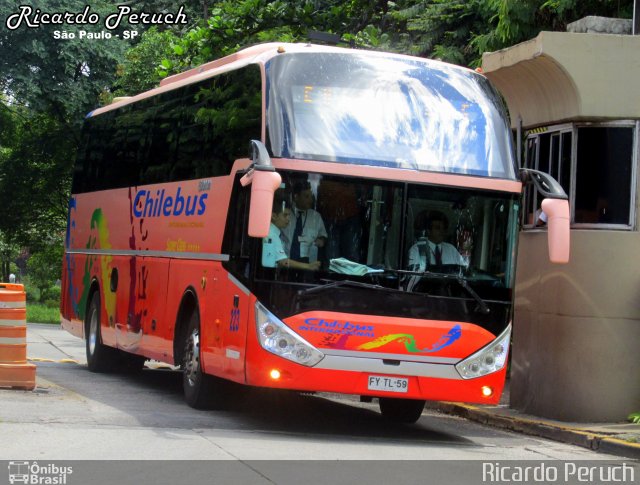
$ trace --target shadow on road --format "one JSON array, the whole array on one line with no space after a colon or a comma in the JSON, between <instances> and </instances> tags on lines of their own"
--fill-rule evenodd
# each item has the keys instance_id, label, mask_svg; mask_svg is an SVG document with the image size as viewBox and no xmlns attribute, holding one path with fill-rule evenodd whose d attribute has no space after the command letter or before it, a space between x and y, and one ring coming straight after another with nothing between
<instances>
[{"instance_id":1,"label":"shadow on road","mask_svg":"<svg viewBox=\"0 0 640 485\"><path fill-rule=\"evenodd\" d=\"M136 374L93 374L83 365L42 364L38 366L38 376L75 395L76 400L93 403L95 421L101 422L100 412L114 420L121 424L134 423L139 426L194 429L220 429L274 432L301 435L313 435L315 439L325 436L332 439L341 438L391 439L423 445L427 443L447 443L474 446L473 442L452 433L439 431L442 417L425 413L415 425L403 425L385 421L377 410L377 404L362 404L352 397L340 397L332 395L314 395L233 385L229 391L228 407L220 411L201 411L190 408L182 399L182 375L180 371L160 369L146 369ZM49 406L48 413L56 412Z\"/></svg>"}]
</instances>

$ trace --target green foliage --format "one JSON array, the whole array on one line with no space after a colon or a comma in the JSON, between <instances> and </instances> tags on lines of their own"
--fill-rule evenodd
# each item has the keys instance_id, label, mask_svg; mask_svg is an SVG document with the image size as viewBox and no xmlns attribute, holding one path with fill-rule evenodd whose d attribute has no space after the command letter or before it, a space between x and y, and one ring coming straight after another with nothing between
<instances>
[{"instance_id":1,"label":"green foliage","mask_svg":"<svg viewBox=\"0 0 640 485\"><path fill-rule=\"evenodd\" d=\"M166 76L233 53L242 48L254 44L272 41L285 42L295 42L307 39L307 33L311 30L338 33L350 32L350 26L364 22L358 30L366 28L375 14L375 8L369 7L369 2L352 0L345 3L338 0L328 0L322 1L304 0L299 2L256 0L224 0L215 4L206 23L188 32L178 40L173 47L173 51L159 66L159 75ZM370 37L374 42L378 34L371 30L364 37Z\"/></svg>"},{"instance_id":2,"label":"green foliage","mask_svg":"<svg viewBox=\"0 0 640 485\"><path fill-rule=\"evenodd\" d=\"M55 285L45 288L41 291L41 298L47 305L47 301L54 301L55 305L59 305L61 294L61 290L60 286Z\"/></svg>"},{"instance_id":3,"label":"green foliage","mask_svg":"<svg viewBox=\"0 0 640 485\"><path fill-rule=\"evenodd\" d=\"M435 0L427 2L405 2L390 14L394 22L406 26L407 35L399 36L396 41L401 50L414 55L436 58L449 62L460 64L471 64L474 59L474 53L468 44L474 32L482 30L487 24L487 10L481 7L484 2L478 0Z\"/></svg>"},{"instance_id":4,"label":"green foliage","mask_svg":"<svg viewBox=\"0 0 640 485\"><path fill-rule=\"evenodd\" d=\"M589 15L631 18L633 1L627 0L483 0L480 5L486 9L485 16L488 20L487 28L476 33L470 40L469 44L477 57L476 63L483 52L501 49L533 38L541 31L565 31L567 24Z\"/></svg>"},{"instance_id":5,"label":"green foliage","mask_svg":"<svg viewBox=\"0 0 640 485\"><path fill-rule=\"evenodd\" d=\"M47 299L45 300L44 301L44 305L48 308L55 309L59 309L60 305L60 300L51 299Z\"/></svg>"},{"instance_id":6,"label":"green foliage","mask_svg":"<svg viewBox=\"0 0 640 485\"><path fill-rule=\"evenodd\" d=\"M43 323L60 324L60 312L58 307L49 307L46 305L38 303L27 303L27 322L34 323Z\"/></svg>"},{"instance_id":7,"label":"green foliage","mask_svg":"<svg viewBox=\"0 0 640 485\"><path fill-rule=\"evenodd\" d=\"M67 125L46 114L37 114L23 108L10 107L0 102L0 111L10 112L12 119L11 131L0 133L0 145L5 148L0 154L0 207L3 207L3 216L0 220L0 229L7 243L31 248L36 251L49 243L52 236L60 239L66 220L68 195L71 177L71 168L75 155L76 140L70 136Z\"/></svg>"},{"instance_id":8,"label":"green foliage","mask_svg":"<svg viewBox=\"0 0 640 485\"><path fill-rule=\"evenodd\" d=\"M14 244L8 243L7 239L0 230L0 268L1 272L0 277L0 281L9 282L9 275L12 273L18 276L19 272L17 265L13 262L19 253L19 248Z\"/></svg>"},{"instance_id":9,"label":"green foliage","mask_svg":"<svg viewBox=\"0 0 640 485\"><path fill-rule=\"evenodd\" d=\"M640 424L640 412L636 412L638 413L633 413L629 415L627 419L633 423L638 424Z\"/></svg>"},{"instance_id":10,"label":"green foliage","mask_svg":"<svg viewBox=\"0 0 640 485\"><path fill-rule=\"evenodd\" d=\"M44 248L39 252L32 254L27 263L27 268L30 282L41 290L41 299L56 298L56 292L59 298L59 290L51 290L55 285L56 281L60 279L63 250L62 241L52 241Z\"/></svg>"},{"instance_id":11,"label":"green foliage","mask_svg":"<svg viewBox=\"0 0 640 485\"><path fill-rule=\"evenodd\" d=\"M30 279L27 277L23 283L25 289L27 302L39 302L41 298L41 292L39 288L31 283Z\"/></svg>"},{"instance_id":12,"label":"green foliage","mask_svg":"<svg viewBox=\"0 0 640 485\"><path fill-rule=\"evenodd\" d=\"M140 42L126 52L124 62L118 66L115 96L123 96L134 95L157 86L162 77L158 73L158 66L162 65L164 58L174 52L181 55L182 48L177 43L179 39L176 34L169 30L160 32L156 27L152 27L142 35ZM166 69L171 66L162 66Z\"/></svg>"},{"instance_id":13,"label":"green foliage","mask_svg":"<svg viewBox=\"0 0 640 485\"><path fill-rule=\"evenodd\" d=\"M99 93L112 84L118 62L120 62L128 44L121 36L106 40L92 42L84 39L53 40L53 30L62 30L58 25L42 25L37 28L29 28L23 25L13 31L5 28L0 31L0 92L10 93L15 103L26 106L31 110L43 113L58 121L70 123L78 128L85 114L96 106ZM46 0L28 2L34 8L47 12L54 10L58 11L81 12L87 3L83 0L57 0L54 5ZM104 18L115 10L111 2L105 0L91 1L91 10ZM0 19L4 20L7 16L18 11L21 0L6 0L0 3ZM77 33L81 30L96 32L103 30L103 24L93 25L64 26L64 31Z\"/></svg>"},{"instance_id":14,"label":"green foliage","mask_svg":"<svg viewBox=\"0 0 640 485\"><path fill-rule=\"evenodd\" d=\"M158 74L163 77L232 53L243 47L259 42L273 41L290 42L305 40L309 31L314 30L338 33L344 42L360 47L402 52L470 66L479 65L482 52L500 49L534 37L542 30L564 30L567 23L589 14L615 16L630 16L631 0L591 0L584 2L572 0L400 0L393 2L354 0L340 3L335 1L269 2L265 0L221 1L215 5L207 22L188 32L174 44L172 50L158 65Z\"/></svg>"}]
</instances>

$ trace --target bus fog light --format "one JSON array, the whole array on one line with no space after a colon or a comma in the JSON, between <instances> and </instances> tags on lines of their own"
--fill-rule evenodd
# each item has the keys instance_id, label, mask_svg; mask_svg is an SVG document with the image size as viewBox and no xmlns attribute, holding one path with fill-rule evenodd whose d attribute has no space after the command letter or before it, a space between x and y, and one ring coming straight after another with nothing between
<instances>
[{"instance_id":1,"label":"bus fog light","mask_svg":"<svg viewBox=\"0 0 640 485\"><path fill-rule=\"evenodd\" d=\"M493 394L493 390L491 387L487 386L483 386L481 389L482 395L487 398L492 396Z\"/></svg>"},{"instance_id":2,"label":"bus fog light","mask_svg":"<svg viewBox=\"0 0 640 485\"><path fill-rule=\"evenodd\" d=\"M258 301L255 306L256 324L259 343L266 350L278 356L306 366L314 366L324 358L324 354L306 341L287 326L261 304Z\"/></svg>"},{"instance_id":3,"label":"bus fog light","mask_svg":"<svg viewBox=\"0 0 640 485\"><path fill-rule=\"evenodd\" d=\"M276 369L272 369L270 372L270 375L271 379L276 380L280 379L281 375L281 373L280 371Z\"/></svg>"},{"instance_id":4,"label":"bus fog light","mask_svg":"<svg viewBox=\"0 0 640 485\"><path fill-rule=\"evenodd\" d=\"M493 341L483 348L455 365L457 371L463 379L469 379L484 376L499 371L506 365L510 340L511 328L511 324Z\"/></svg>"}]
</instances>

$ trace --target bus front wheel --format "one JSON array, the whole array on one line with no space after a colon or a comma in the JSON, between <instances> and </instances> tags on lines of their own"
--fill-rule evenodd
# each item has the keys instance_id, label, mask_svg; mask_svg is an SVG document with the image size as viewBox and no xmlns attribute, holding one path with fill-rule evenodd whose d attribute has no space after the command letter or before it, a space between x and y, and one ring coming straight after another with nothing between
<instances>
[{"instance_id":1,"label":"bus front wheel","mask_svg":"<svg viewBox=\"0 0 640 485\"><path fill-rule=\"evenodd\" d=\"M186 335L182 365L183 375L183 387L185 400L189 406L198 409L218 409L223 407L223 393L222 382L216 377L205 374L202 369L201 359L200 323L198 314L195 310L191 315Z\"/></svg>"},{"instance_id":2,"label":"bus front wheel","mask_svg":"<svg viewBox=\"0 0 640 485\"><path fill-rule=\"evenodd\" d=\"M379 398L379 405L382 416L390 421L409 424L414 423L421 417L425 404L424 400L401 399L393 398Z\"/></svg>"}]
</instances>

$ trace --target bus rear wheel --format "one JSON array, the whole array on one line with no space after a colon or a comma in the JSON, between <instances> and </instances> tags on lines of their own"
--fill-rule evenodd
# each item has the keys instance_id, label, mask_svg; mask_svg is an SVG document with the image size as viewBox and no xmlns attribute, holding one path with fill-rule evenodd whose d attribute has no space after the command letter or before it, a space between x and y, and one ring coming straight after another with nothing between
<instances>
[{"instance_id":1,"label":"bus rear wheel","mask_svg":"<svg viewBox=\"0 0 640 485\"><path fill-rule=\"evenodd\" d=\"M92 372L105 372L111 370L115 351L102 343L100 320L101 309L100 300L100 295L97 290L92 296L85 319L86 353L88 369Z\"/></svg>"},{"instance_id":2,"label":"bus rear wheel","mask_svg":"<svg viewBox=\"0 0 640 485\"><path fill-rule=\"evenodd\" d=\"M416 422L421 417L425 404L424 400L401 399L393 398L379 398L379 405L382 416L387 419L394 422L399 423L411 424Z\"/></svg>"},{"instance_id":3,"label":"bus rear wheel","mask_svg":"<svg viewBox=\"0 0 640 485\"><path fill-rule=\"evenodd\" d=\"M224 392L222 383L219 379L204 373L202 369L201 359L200 323L197 311L194 311L190 318L185 341L182 366L183 372L183 388L185 400L189 406L198 409L219 409L223 407L224 401Z\"/></svg>"}]
</instances>

